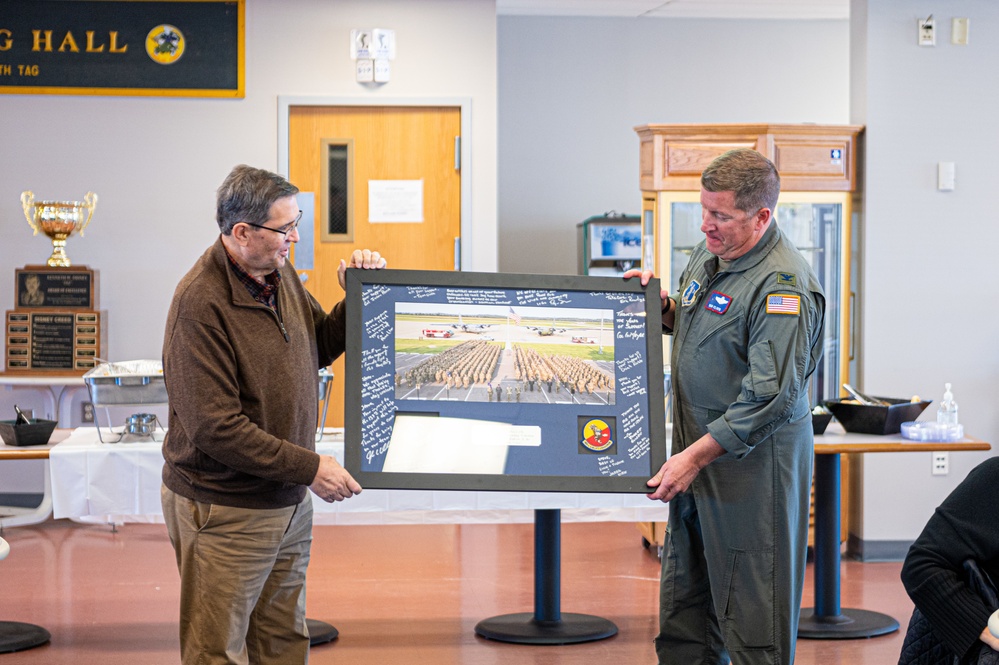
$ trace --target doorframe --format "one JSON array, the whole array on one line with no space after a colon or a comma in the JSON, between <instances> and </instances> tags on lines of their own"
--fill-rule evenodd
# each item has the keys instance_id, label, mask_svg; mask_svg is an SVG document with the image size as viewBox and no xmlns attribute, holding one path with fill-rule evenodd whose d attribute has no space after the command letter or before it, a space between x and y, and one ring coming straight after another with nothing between
<instances>
[{"instance_id":1,"label":"doorframe","mask_svg":"<svg viewBox=\"0 0 999 665\"><path fill-rule=\"evenodd\" d=\"M460 270L471 270L473 237L471 219L472 190L471 165L471 97L395 97L313 96L278 95L278 173L290 178L290 109L294 106L360 106L383 107L426 107L431 106L456 107L460 109L460 129L461 133L460 152Z\"/></svg>"}]
</instances>

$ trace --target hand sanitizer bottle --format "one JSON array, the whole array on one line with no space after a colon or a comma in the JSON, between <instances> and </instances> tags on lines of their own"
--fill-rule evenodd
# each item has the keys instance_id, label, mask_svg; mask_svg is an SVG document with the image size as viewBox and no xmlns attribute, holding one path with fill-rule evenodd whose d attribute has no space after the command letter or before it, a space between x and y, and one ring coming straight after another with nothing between
<instances>
[{"instance_id":1,"label":"hand sanitizer bottle","mask_svg":"<svg viewBox=\"0 0 999 665\"><path fill-rule=\"evenodd\" d=\"M951 391L951 384L946 382L944 396L937 412L937 423L947 425L958 425L958 406Z\"/></svg>"}]
</instances>

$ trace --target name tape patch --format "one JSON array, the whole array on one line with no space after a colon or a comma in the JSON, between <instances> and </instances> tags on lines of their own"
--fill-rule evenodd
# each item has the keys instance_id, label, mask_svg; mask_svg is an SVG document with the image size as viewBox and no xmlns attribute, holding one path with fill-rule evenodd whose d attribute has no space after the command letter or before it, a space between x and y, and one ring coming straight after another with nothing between
<instances>
[{"instance_id":1,"label":"name tape patch","mask_svg":"<svg viewBox=\"0 0 999 665\"><path fill-rule=\"evenodd\" d=\"M704 308L717 314L724 314L730 306L732 301L731 297L718 291L712 291L705 304Z\"/></svg>"}]
</instances>

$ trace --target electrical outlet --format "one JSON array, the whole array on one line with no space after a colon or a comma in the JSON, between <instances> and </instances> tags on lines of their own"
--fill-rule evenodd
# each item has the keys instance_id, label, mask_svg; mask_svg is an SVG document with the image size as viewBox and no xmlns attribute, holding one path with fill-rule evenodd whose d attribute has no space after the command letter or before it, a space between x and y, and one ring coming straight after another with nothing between
<instances>
[{"instance_id":1,"label":"electrical outlet","mask_svg":"<svg viewBox=\"0 0 999 665\"><path fill-rule=\"evenodd\" d=\"M81 423L94 423L94 405L90 402L81 402Z\"/></svg>"},{"instance_id":2,"label":"electrical outlet","mask_svg":"<svg viewBox=\"0 0 999 665\"><path fill-rule=\"evenodd\" d=\"M952 21L951 43L955 45L968 45L969 41L969 34L970 22L969 18L964 18L954 17Z\"/></svg>"},{"instance_id":3,"label":"electrical outlet","mask_svg":"<svg viewBox=\"0 0 999 665\"><path fill-rule=\"evenodd\" d=\"M935 46L936 41L935 26L935 22L932 15L924 19L917 19L918 42L919 46Z\"/></svg>"},{"instance_id":4,"label":"electrical outlet","mask_svg":"<svg viewBox=\"0 0 999 665\"><path fill-rule=\"evenodd\" d=\"M932 452L932 475L947 475L949 472L949 452Z\"/></svg>"}]
</instances>

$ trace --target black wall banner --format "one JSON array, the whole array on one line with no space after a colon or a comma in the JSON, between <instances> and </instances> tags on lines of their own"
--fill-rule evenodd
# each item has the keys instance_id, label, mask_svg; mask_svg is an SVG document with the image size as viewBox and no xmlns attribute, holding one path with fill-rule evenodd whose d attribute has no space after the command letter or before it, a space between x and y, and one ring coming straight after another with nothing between
<instances>
[{"instance_id":1,"label":"black wall banner","mask_svg":"<svg viewBox=\"0 0 999 665\"><path fill-rule=\"evenodd\" d=\"M111 0L3 0L0 4L0 94L67 94L215 97L244 98L244 0L161 0L139 1Z\"/></svg>"}]
</instances>

